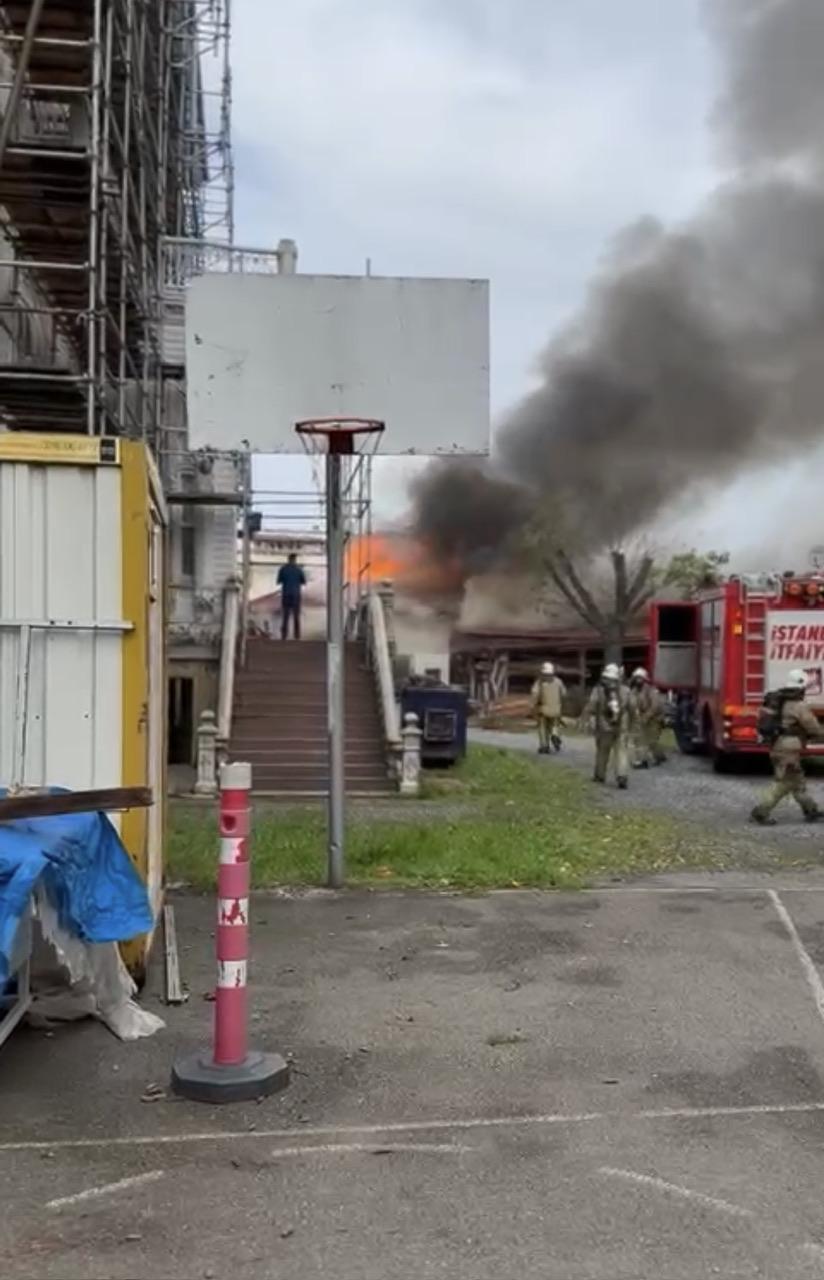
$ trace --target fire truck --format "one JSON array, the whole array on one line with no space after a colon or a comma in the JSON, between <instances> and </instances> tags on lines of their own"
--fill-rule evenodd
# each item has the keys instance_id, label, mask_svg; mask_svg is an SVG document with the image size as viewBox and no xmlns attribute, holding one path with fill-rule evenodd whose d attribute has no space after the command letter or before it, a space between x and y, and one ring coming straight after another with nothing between
<instances>
[{"instance_id":1,"label":"fire truck","mask_svg":"<svg viewBox=\"0 0 824 1280\"><path fill-rule=\"evenodd\" d=\"M700 592L696 600L653 603L650 618L650 663L653 682L674 700L674 727L679 749L686 754L709 754L718 773L727 770L739 756L767 753L768 748L758 740L757 713L766 692L780 688L790 669L803 668L807 678L807 701L815 712L824 719L824 575L786 575L738 576ZM824 746L809 747L811 753L824 753Z\"/></svg>"}]
</instances>

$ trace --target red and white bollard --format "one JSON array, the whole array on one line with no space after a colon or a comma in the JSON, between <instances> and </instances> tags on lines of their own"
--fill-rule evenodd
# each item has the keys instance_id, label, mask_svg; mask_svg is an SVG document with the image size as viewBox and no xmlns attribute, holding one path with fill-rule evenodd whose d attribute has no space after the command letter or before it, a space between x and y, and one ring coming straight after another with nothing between
<instances>
[{"instance_id":1,"label":"red and white bollard","mask_svg":"<svg viewBox=\"0 0 824 1280\"><path fill-rule=\"evenodd\" d=\"M227 764L221 768L219 824L220 840L216 941L217 969L213 1050L189 1055L174 1064L171 1083L177 1095L213 1103L253 1099L283 1089L289 1082L289 1067L281 1056L249 1050L247 984L249 948L250 852L251 826L251 765L243 763Z\"/></svg>"},{"instance_id":2,"label":"red and white bollard","mask_svg":"<svg viewBox=\"0 0 824 1280\"><path fill-rule=\"evenodd\" d=\"M248 1009L247 988L250 876L249 843L251 820L250 792L252 771L248 765L226 765L221 774L219 821L220 853L218 872L218 904L216 939L217 973L214 1037L214 1062L219 1065L230 1066L245 1061L247 1054Z\"/></svg>"}]
</instances>

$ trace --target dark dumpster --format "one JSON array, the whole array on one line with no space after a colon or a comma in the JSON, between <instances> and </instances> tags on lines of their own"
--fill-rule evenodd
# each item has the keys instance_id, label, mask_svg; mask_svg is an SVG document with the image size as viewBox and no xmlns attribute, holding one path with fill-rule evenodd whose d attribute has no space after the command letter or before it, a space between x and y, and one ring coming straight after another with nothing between
<instances>
[{"instance_id":1,"label":"dark dumpster","mask_svg":"<svg viewBox=\"0 0 824 1280\"><path fill-rule=\"evenodd\" d=\"M452 764L463 758L466 752L468 709L468 697L464 691L437 684L410 684L401 690L401 711L402 717L409 713L417 715L422 732L421 755L423 765Z\"/></svg>"}]
</instances>

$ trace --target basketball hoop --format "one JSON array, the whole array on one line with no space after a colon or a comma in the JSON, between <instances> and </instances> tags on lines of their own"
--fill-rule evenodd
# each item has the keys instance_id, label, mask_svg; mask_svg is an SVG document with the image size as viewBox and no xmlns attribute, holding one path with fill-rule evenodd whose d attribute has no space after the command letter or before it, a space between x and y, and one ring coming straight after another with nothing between
<instances>
[{"instance_id":1,"label":"basketball hoop","mask_svg":"<svg viewBox=\"0 0 824 1280\"><path fill-rule=\"evenodd\" d=\"M355 454L368 455L375 454L386 424L378 419L351 418L324 418L299 421L295 425L295 430L308 454L323 454L335 456L349 456Z\"/></svg>"}]
</instances>

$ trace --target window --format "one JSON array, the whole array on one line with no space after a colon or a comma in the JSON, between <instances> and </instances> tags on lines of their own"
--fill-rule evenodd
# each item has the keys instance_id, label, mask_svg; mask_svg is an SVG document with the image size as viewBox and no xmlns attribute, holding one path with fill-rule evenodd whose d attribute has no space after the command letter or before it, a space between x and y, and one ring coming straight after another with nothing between
<instances>
[{"instance_id":1,"label":"window","mask_svg":"<svg viewBox=\"0 0 824 1280\"><path fill-rule=\"evenodd\" d=\"M719 690L721 683L721 655L722 633L724 618L724 602L719 600L705 602L701 607L701 686L706 690Z\"/></svg>"},{"instance_id":2,"label":"window","mask_svg":"<svg viewBox=\"0 0 824 1280\"><path fill-rule=\"evenodd\" d=\"M660 643L671 644L679 644L694 643L696 639L696 622L697 618L695 605L690 604L684 605L660 605L658 611L658 638Z\"/></svg>"}]
</instances>

